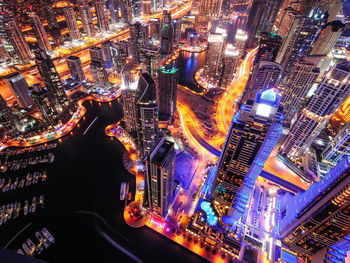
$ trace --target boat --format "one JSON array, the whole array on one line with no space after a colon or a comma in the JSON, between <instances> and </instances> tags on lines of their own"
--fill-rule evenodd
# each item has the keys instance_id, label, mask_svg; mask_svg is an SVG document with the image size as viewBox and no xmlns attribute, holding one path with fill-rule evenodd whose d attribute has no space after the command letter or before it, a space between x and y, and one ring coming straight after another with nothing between
<instances>
[{"instance_id":1,"label":"boat","mask_svg":"<svg viewBox=\"0 0 350 263\"><path fill-rule=\"evenodd\" d=\"M54 154L51 154L49 162L52 163L53 162L55 158Z\"/></svg>"},{"instance_id":2,"label":"boat","mask_svg":"<svg viewBox=\"0 0 350 263\"><path fill-rule=\"evenodd\" d=\"M24 215L26 216L28 212L28 206L29 208L28 201L28 200L25 201L24 210Z\"/></svg>"},{"instance_id":3,"label":"boat","mask_svg":"<svg viewBox=\"0 0 350 263\"><path fill-rule=\"evenodd\" d=\"M41 231L41 232L48 241L53 244L55 243L55 239L47 229L45 226Z\"/></svg>"},{"instance_id":4,"label":"boat","mask_svg":"<svg viewBox=\"0 0 350 263\"><path fill-rule=\"evenodd\" d=\"M28 212L34 213L36 209L36 197L34 196L32 200L32 203L30 207L30 211Z\"/></svg>"},{"instance_id":5,"label":"boat","mask_svg":"<svg viewBox=\"0 0 350 263\"><path fill-rule=\"evenodd\" d=\"M124 200L126 196L126 192L127 182L123 182L121 183L120 194L120 200Z\"/></svg>"}]
</instances>

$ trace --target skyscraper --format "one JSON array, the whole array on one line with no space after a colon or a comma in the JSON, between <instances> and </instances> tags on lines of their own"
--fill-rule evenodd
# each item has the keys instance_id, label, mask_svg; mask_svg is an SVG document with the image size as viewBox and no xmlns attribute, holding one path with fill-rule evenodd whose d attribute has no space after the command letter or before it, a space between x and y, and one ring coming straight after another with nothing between
<instances>
[{"instance_id":1,"label":"skyscraper","mask_svg":"<svg viewBox=\"0 0 350 263\"><path fill-rule=\"evenodd\" d=\"M226 34L222 33L214 33L210 32L208 38L208 44L207 53L205 61L205 64L203 68L203 76L207 81L210 84L216 85L218 80L218 76L220 75L220 68L221 70L223 52L226 44Z\"/></svg>"},{"instance_id":2,"label":"skyscraper","mask_svg":"<svg viewBox=\"0 0 350 263\"><path fill-rule=\"evenodd\" d=\"M277 33L284 38L287 37L288 34L295 19L295 17L300 13L292 7L288 7L283 10L283 14L280 22L279 25Z\"/></svg>"},{"instance_id":3,"label":"skyscraper","mask_svg":"<svg viewBox=\"0 0 350 263\"><path fill-rule=\"evenodd\" d=\"M298 62L293 69L289 78L283 88L281 103L283 107L285 118L285 123L290 123L295 116L301 109L302 105L306 103L306 96L309 91L314 84L319 75L320 71L317 66L322 56L316 55L312 56L308 56Z\"/></svg>"},{"instance_id":4,"label":"skyscraper","mask_svg":"<svg viewBox=\"0 0 350 263\"><path fill-rule=\"evenodd\" d=\"M7 106L6 102L2 96L0 94L0 123L5 129L7 136L12 137L16 136L17 132L18 134L18 128L17 130L18 124L18 119L16 115L12 112L11 108Z\"/></svg>"},{"instance_id":5,"label":"skyscraper","mask_svg":"<svg viewBox=\"0 0 350 263\"><path fill-rule=\"evenodd\" d=\"M283 80L290 75L292 69L298 60L309 54L311 51L312 46L319 36L320 30L327 19L327 14L319 9L311 9L307 15L297 17L294 22L289 32L287 37L284 39L283 44L277 57L276 62L281 64L283 69Z\"/></svg>"},{"instance_id":6,"label":"skyscraper","mask_svg":"<svg viewBox=\"0 0 350 263\"><path fill-rule=\"evenodd\" d=\"M30 87L31 95L34 101L42 116L47 123L48 125L53 127L58 124L59 121L56 109L54 103L49 99L49 95L47 90L39 84L34 84L34 85Z\"/></svg>"},{"instance_id":7,"label":"skyscraper","mask_svg":"<svg viewBox=\"0 0 350 263\"><path fill-rule=\"evenodd\" d=\"M43 5L44 16L46 20L48 23L49 32L51 35L53 39L54 44L57 46L58 46L64 43L64 40L60 30L59 27L57 19L52 7L52 3L51 1L48 3ZM36 1L39 2L41 1Z\"/></svg>"},{"instance_id":8,"label":"skyscraper","mask_svg":"<svg viewBox=\"0 0 350 263\"><path fill-rule=\"evenodd\" d=\"M103 61L103 56L102 49L101 47L93 46L93 47L89 49L89 52L91 60L96 60Z\"/></svg>"},{"instance_id":9,"label":"skyscraper","mask_svg":"<svg viewBox=\"0 0 350 263\"><path fill-rule=\"evenodd\" d=\"M282 2L281 0L254 0L250 9L247 26L248 38L246 45L249 48L254 48L258 42L258 38L261 32L270 32L271 30L279 9Z\"/></svg>"},{"instance_id":10,"label":"skyscraper","mask_svg":"<svg viewBox=\"0 0 350 263\"><path fill-rule=\"evenodd\" d=\"M83 30L85 34L89 37L93 37L95 34L94 23L93 25L92 15L90 11L90 8L86 0L79 0L78 5L80 17L81 21L83 25Z\"/></svg>"},{"instance_id":11,"label":"skyscraper","mask_svg":"<svg viewBox=\"0 0 350 263\"><path fill-rule=\"evenodd\" d=\"M36 60L36 65L40 74L44 81L46 89L47 89L50 100L56 104L56 108L60 111L64 111L64 108L68 107L70 104L69 100L64 90L62 82L60 77L56 70L53 62L44 50L38 50L35 52Z\"/></svg>"},{"instance_id":12,"label":"skyscraper","mask_svg":"<svg viewBox=\"0 0 350 263\"><path fill-rule=\"evenodd\" d=\"M176 111L177 95L177 87L179 76L179 70L171 65L167 65L160 68L159 67L158 74L157 99L161 121L162 119L167 120L171 119Z\"/></svg>"},{"instance_id":13,"label":"skyscraper","mask_svg":"<svg viewBox=\"0 0 350 263\"><path fill-rule=\"evenodd\" d=\"M104 87L105 85L109 83L108 78L108 76L105 65L104 65L103 61L97 60L91 60L90 66L90 70L92 75L94 84L98 86Z\"/></svg>"},{"instance_id":14,"label":"skyscraper","mask_svg":"<svg viewBox=\"0 0 350 263\"><path fill-rule=\"evenodd\" d=\"M149 0L142 0L142 15L147 16L151 14L151 1Z\"/></svg>"},{"instance_id":15,"label":"skyscraper","mask_svg":"<svg viewBox=\"0 0 350 263\"><path fill-rule=\"evenodd\" d=\"M76 56L69 56L66 61L71 74L72 79L77 80L78 80L81 82L85 81L86 80L84 72L82 66L80 58Z\"/></svg>"},{"instance_id":16,"label":"skyscraper","mask_svg":"<svg viewBox=\"0 0 350 263\"><path fill-rule=\"evenodd\" d=\"M16 99L19 105L24 108L27 109L34 103L32 97L30 96L29 89L27 82L24 77L20 74L19 73L15 73L11 75L7 78L7 79L10 85L10 88Z\"/></svg>"},{"instance_id":17,"label":"skyscraper","mask_svg":"<svg viewBox=\"0 0 350 263\"><path fill-rule=\"evenodd\" d=\"M143 45L142 30L141 23L139 22L135 22L137 23L131 24L129 25L130 35L129 45L129 49L131 57L131 61L136 64L139 64L140 62L140 49L141 49Z\"/></svg>"},{"instance_id":18,"label":"skyscraper","mask_svg":"<svg viewBox=\"0 0 350 263\"><path fill-rule=\"evenodd\" d=\"M98 24L100 31L101 32L108 31L109 29L109 22L108 15L106 7L106 1L104 0L93 0L94 5L95 9L95 13L97 17Z\"/></svg>"},{"instance_id":19,"label":"skyscraper","mask_svg":"<svg viewBox=\"0 0 350 263\"><path fill-rule=\"evenodd\" d=\"M320 34L312 49L310 54L313 55L326 55L332 50L336 43L338 39L344 30L345 29L345 25L340 21L339 20L335 20L324 25Z\"/></svg>"},{"instance_id":20,"label":"skyscraper","mask_svg":"<svg viewBox=\"0 0 350 263\"><path fill-rule=\"evenodd\" d=\"M348 122L339 132L335 137L331 139L329 143L322 152L321 154L323 161L324 161L331 164L331 165L335 165L337 163L346 155L350 155L350 122Z\"/></svg>"},{"instance_id":21,"label":"skyscraper","mask_svg":"<svg viewBox=\"0 0 350 263\"><path fill-rule=\"evenodd\" d=\"M112 59L112 55L111 51L112 41L106 41L101 44L102 54L102 58L107 67L112 67L113 65Z\"/></svg>"},{"instance_id":22,"label":"skyscraper","mask_svg":"<svg viewBox=\"0 0 350 263\"><path fill-rule=\"evenodd\" d=\"M127 131L132 134L137 132L137 119L135 101L136 89L137 89L140 76L139 70L135 69L134 64L129 64L122 70L122 83L121 88L122 92L121 93L123 108L124 120Z\"/></svg>"},{"instance_id":23,"label":"skyscraper","mask_svg":"<svg viewBox=\"0 0 350 263\"><path fill-rule=\"evenodd\" d=\"M153 150L151 151L146 160L147 193L146 198L147 198L148 206L152 212L164 218L167 215L169 207L173 198L174 174L175 160L176 156L176 152L174 148L174 143L167 140L165 135L157 144Z\"/></svg>"},{"instance_id":24,"label":"skyscraper","mask_svg":"<svg viewBox=\"0 0 350 263\"><path fill-rule=\"evenodd\" d=\"M149 22L150 30L150 36L152 40L159 40L160 36L160 22L158 18L150 18Z\"/></svg>"},{"instance_id":25,"label":"skyscraper","mask_svg":"<svg viewBox=\"0 0 350 263\"><path fill-rule=\"evenodd\" d=\"M313 183L309 189L302 193L300 193L293 197L288 199L287 203L281 205L281 211L282 217L279 224L280 236L284 243L292 250L303 256L311 256L321 249L335 244L350 233L350 201L348 196L350 180L350 156L347 156L339 161L321 181Z\"/></svg>"},{"instance_id":26,"label":"skyscraper","mask_svg":"<svg viewBox=\"0 0 350 263\"><path fill-rule=\"evenodd\" d=\"M43 25L41 21L38 16L34 13L31 13L30 16L31 19L30 20L32 29L36 39L37 39L38 44L39 48L44 50L47 51L51 51L52 49L48 39Z\"/></svg>"},{"instance_id":27,"label":"skyscraper","mask_svg":"<svg viewBox=\"0 0 350 263\"><path fill-rule=\"evenodd\" d=\"M115 69L118 73L121 73L126 63L127 58L128 56L127 47L127 43L121 42L116 42L118 43L113 43L111 46L111 50L112 58Z\"/></svg>"},{"instance_id":28,"label":"skyscraper","mask_svg":"<svg viewBox=\"0 0 350 263\"><path fill-rule=\"evenodd\" d=\"M144 23L141 25L142 35L142 40L143 46L146 46L148 44L150 36L149 35L149 27L148 23Z\"/></svg>"},{"instance_id":29,"label":"skyscraper","mask_svg":"<svg viewBox=\"0 0 350 263\"><path fill-rule=\"evenodd\" d=\"M281 71L281 66L277 63L268 61L260 60L260 62L254 66L254 68L245 88L244 93L242 98L242 102L245 103L249 100L253 100L256 96L259 90L264 90L271 87L276 87L279 83Z\"/></svg>"},{"instance_id":30,"label":"skyscraper","mask_svg":"<svg viewBox=\"0 0 350 263\"><path fill-rule=\"evenodd\" d=\"M258 63L260 60L264 60L268 61L275 62L277 55L282 44L282 37L276 34L264 32L260 33L259 48L257 54L255 58L254 64Z\"/></svg>"},{"instance_id":31,"label":"skyscraper","mask_svg":"<svg viewBox=\"0 0 350 263\"><path fill-rule=\"evenodd\" d=\"M159 137L158 122L159 124L159 112L158 107L156 103L156 86L154 81L148 73L142 73L140 77L135 97L135 101L137 117L137 127L138 147L141 155L146 156L150 153L152 148L155 146L158 141Z\"/></svg>"},{"instance_id":32,"label":"skyscraper","mask_svg":"<svg viewBox=\"0 0 350 263\"><path fill-rule=\"evenodd\" d=\"M111 23L114 24L118 22L119 22L119 1L117 0L108 0L107 4L108 6L109 14L110 12Z\"/></svg>"},{"instance_id":33,"label":"skyscraper","mask_svg":"<svg viewBox=\"0 0 350 263\"><path fill-rule=\"evenodd\" d=\"M24 61L29 60L33 57L31 53L28 45L21 30L18 25L16 21L12 19L13 20L8 21L7 25L8 27L8 35L10 36L11 42L12 42L17 55L20 59Z\"/></svg>"},{"instance_id":34,"label":"skyscraper","mask_svg":"<svg viewBox=\"0 0 350 263\"><path fill-rule=\"evenodd\" d=\"M287 138L281 148L283 154L287 155L289 158L296 159L300 157L306 150L320 133L323 127L326 125L330 118L341 104L348 96L350 89L349 78L350 80L350 63L343 63L335 66L329 71L318 86L315 93L308 101L305 107L301 112L291 129Z\"/></svg>"},{"instance_id":35,"label":"skyscraper","mask_svg":"<svg viewBox=\"0 0 350 263\"><path fill-rule=\"evenodd\" d=\"M200 10L199 12L201 20L203 20L203 22L208 22L210 19L217 18L220 16L221 7L222 3L222 0L213 0L209 1L205 0L201 0L200 5Z\"/></svg>"},{"instance_id":36,"label":"skyscraper","mask_svg":"<svg viewBox=\"0 0 350 263\"><path fill-rule=\"evenodd\" d=\"M237 31L235 37L235 41L234 43L237 48L242 51L243 51L246 44L246 42L248 38L248 36L246 32L240 29L237 29Z\"/></svg>"},{"instance_id":37,"label":"skyscraper","mask_svg":"<svg viewBox=\"0 0 350 263\"><path fill-rule=\"evenodd\" d=\"M224 55L223 60L223 68L221 80L221 86L225 88L229 87L231 83L239 65L240 59L240 53L238 49L234 46L231 44L227 44Z\"/></svg>"},{"instance_id":38,"label":"skyscraper","mask_svg":"<svg viewBox=\"0 0 350 263\"><path fill-rule=\"evenodd\" d=\"M0 0L0 39L2 40L0 48L1 56L2 59L7 59L14 56L15 49L9 36L7 31L6 30L6 25L8 21L8 19L5 12L6 11L4 2Z\"/></svg>"},{"instance_id":39,"label":"skyscraper","mask_svg":"<svg viewBox=\"0 0 350 263\"><path fill-rule=\"evenodd\" d=\"M239 111L233 118L229 132L217 166L216 178L212 186L212 195L213 199L221 204L229 207L228 211L228 215L233 218L234 225L238 222L246 209L247 202L256 180L263 168L266 161L282 133L283 115L279 106L280 96L272 89L268 89L263 91L259 91L254 102L249 100L248 104L242 105Z\"/></svg>"},{"instance_id":40,"label":"skyscraper","mask_svg":"<svg viewBox=\"0 0 350 263\"><path fill-rule=\"evenodd\" d=\"M142 6L141 8L142 0L133 0L132 3L132 9L133 17L136 18L140 17L142 12Z\"/></svg>"},{"instance_id":41,"label":"skyscraper","mask_svg":"<svg viewBox=\"0 0 350 263\"><path fill-rule=\"evenodd\" d=\"M163 10L162 24L160 40L160 46L161 44L160 50L161 54L167 55L172 53L173 49L173 27L171 21L171 15L167 10Z\"/></svg>"},{"instance_id":42,"label":"skyscraper","mask_svg":"<svg viewBox=\"0 0 350 263\"><path fill-rule=\"evenodd\" d=\"M73 7L66 7L64 10L64 15L66 23L68 27L70 36L72 40L75 40L80 39L81 36L80 33L76 19L75 13L74 12Z\"/></svg>"},{"instance_id":43,"label":"skyscraper","mask_svg":"<svg viewBox=\"0 0 350 263\"><path fill-rule=\"evenodd\" d=\"M181 29L182 19L180 18L176 19L173 19L173 31L174 29L173 38L173 43L176 47L177 46L180 44L181 40L182 32L181 34Z\"/></svg>"}]
</instances>

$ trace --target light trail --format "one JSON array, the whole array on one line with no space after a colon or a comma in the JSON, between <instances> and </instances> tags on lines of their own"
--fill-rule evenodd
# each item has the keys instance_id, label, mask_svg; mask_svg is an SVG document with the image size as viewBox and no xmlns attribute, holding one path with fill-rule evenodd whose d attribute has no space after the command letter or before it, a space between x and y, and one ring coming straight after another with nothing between
<instances>
[{"instance_id":1,"label":"light trail","mask_svg":"<svg viewBox=\"0 0 350 263\"><path fill-rule=\"evenodd\" d=\"M95 116L95 118L86 129L83 134L83 137L91 127L99 117L98 115L96 118Z\"/></svg>"}]
</instances>

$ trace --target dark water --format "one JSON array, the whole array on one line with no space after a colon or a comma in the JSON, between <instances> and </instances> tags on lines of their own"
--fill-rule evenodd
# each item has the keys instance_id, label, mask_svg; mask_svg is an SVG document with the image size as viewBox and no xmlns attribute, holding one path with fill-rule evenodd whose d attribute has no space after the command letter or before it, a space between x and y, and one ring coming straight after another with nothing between
<instances>
[{"instance_id":1,"label":"dark water","mask_svg":"<svg viewBox=\"0 0 350 263\"><path fill-rule=\"evenodd\" d=\"M45 208L39 209L33 214L23 215L11 220L0 226L0 247L4 247L13 236L30 223L32 224L24 231L7 247L11 250L17 250L28 237L37 243L34 233L44 227L48 229L56 239L56 243L35 257L51 262L132 262L131 258L120 251L121 247L138 258L145 262L204 262L201 258L189 251L148 228L134 229L129 227L124 221L122 214L124 202L119 200L120 182L129 181L133 190L135 186L135 179L123 168L122 161L123 146L116 140L112 140L104 134L104 129L108 124L115 123L122 117L121 105L116 101L110 104L106 103L100 105L95 102L86 102L87 112L85 120L81 120L79 128L75 128L72 135L65 136L54 151L56 157L54 162L45 167L48 171L48 179L33 186L4 193L0 192L0 205L16 201L23 201L45 193ZM101 232L106 233L117 245L109 243L101 236ZM78 211L86 211L96 213L102 217L103 221L97 217ZM84 131L97 116L99 117L83 137ZM7 176L0 173L0 178Z\"/></svg>"},{"instance_id":2,"label":"dark water","mask_svg":"<svg viewBox=\"0 0 350 263\"><path fill-rule=\"evenodd\" d=\"M204 90L201 87L197 85L194 79L194 74L201 68L202 68L205 62L206 53L205 51L200 53L180 52L180 56L179 57L176 61L176 65L179 69L179 84L185 86L186 86L193 90L197 92L200 92Z\"/></svg>"}]
</instances>

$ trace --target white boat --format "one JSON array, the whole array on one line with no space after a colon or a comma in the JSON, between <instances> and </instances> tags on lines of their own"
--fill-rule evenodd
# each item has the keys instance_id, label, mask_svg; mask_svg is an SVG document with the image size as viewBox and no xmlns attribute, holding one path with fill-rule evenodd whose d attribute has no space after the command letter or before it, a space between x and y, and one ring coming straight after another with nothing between
<instances>
[{"instance_id":1,"label":"white boat","mask_svg":"<svg viewBox=\"0 0 350 263\"><path fill-rule=\"evenodd\" d=\"M36 247L31 239L28 238L26 241L27 244L30 250L30 254L33 254L35 252L36 248Z\"/></svg>"},{"instance_id":2,"label":"white boat","mask_svg":"<svg viewBox=\"0 0 350 263\"><path fill-rule=\"evenodd\" d=\"M54 154L51 154L49 162L52 163L53 162L55 158Z\"/></svg>"},{"instance_id":3,"label":"white boat","mask_svg":"<svg viewBox=\"0 0 350 263\"><path fill-rule=\"evenodd\" d=\"M19 254L25 255L22 249L18 249L17 252Z\"/></svg>"},{"instance_id":4,"label":"white boat","mask_svg":"<svg viewBox=\"0 0 350 263\"><path fill-rule=\"evenodd\" d=\"M39 200L39 204L41 204L41 207L44 208L44 195L40 195Z\"/></svg>"},{"instance_id":5,"label":"white boat","mask_svg":"<svg viewBox=\"0 0 350 263\"><path fill-rule=\"evenodd\" d=\"M35 234L36 237L41 244L44 244L42 245L46 248L48 248L50 244L47 242L47 241L39 231L38 230Z\"/></svg>"},{"instance_id":6,"label":"white boat","mask_svg":"<svg viewBox=\"0 0 350 263\"><path fill-rule=\"evenodd\" d=\"M127 184L126 182L122 182L121 184L120 193L120 200L124 200L126 196L126 188Z\"/></svg>"},{"instance_id":7,"label":"white boat","mask_svg":"<svg viewBox=\"0 0 350 263\"><path fill-rule=\"evenodd\" d=\"M46 228L45 226L41 231L41 232L49 242L53 244L54 242L55 244L55 240L54 238Z\"/></svg>"},{"instance_id":8,"label":"white boat","mask_svg":"<svg viewBox=\"0 0 350 263\"><path fill-rule=\"evenodd\" d=\"M22 247L23 249L27 255L30 255L30 250L25 242L24 244L23 242Z\"/></svg>"},{"instance_id":9,"label":"white boat","mask_svg":"<svg viewBox=\"0 0 350 263\"><path fill-rule=\"evenodd\" d=\"M36 208L36 197L34 196L32 200L32 203L30 207L30 212L33 213L35 212Z\"/></svg>"},{"instance_id":10,"label":"white boat","mask_svg":"<svg viewBox=\"0 0 350 263\"><path fill-rule=\"evenodd\" d=\"M29 205L28 204L28 200L25 201L24 210L24 215L26 216L28 212Z\"/></svg>"}]
</instances>

